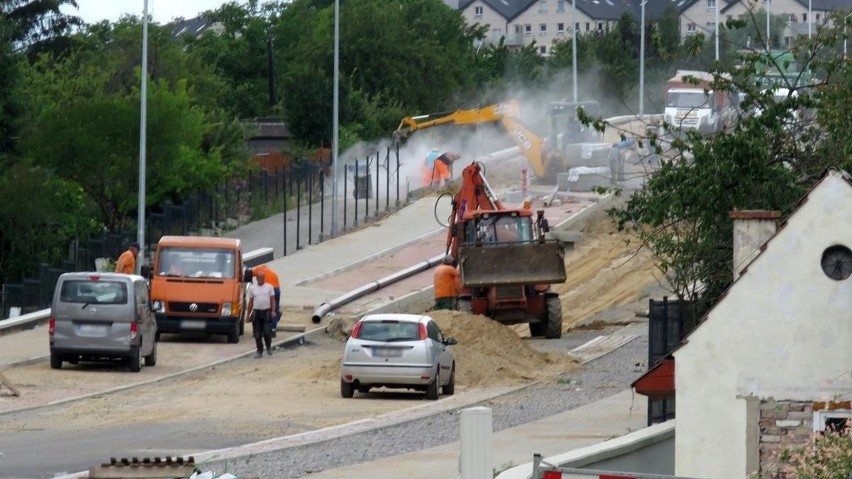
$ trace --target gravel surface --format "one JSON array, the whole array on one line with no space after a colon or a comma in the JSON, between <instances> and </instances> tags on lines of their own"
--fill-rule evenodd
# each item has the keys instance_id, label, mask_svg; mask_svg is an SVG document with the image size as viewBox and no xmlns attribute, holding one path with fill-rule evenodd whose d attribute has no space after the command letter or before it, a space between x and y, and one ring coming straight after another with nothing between
<instances>
[{"instance_id":1,"label":"gravel surface","mask_svg":"<svg viewBox=\"0 0 852 479\"><path fill-rule=\"evenodd\" d=\"M628 326L624 329L612 328L595 331L580 331L564 335L561 340L548 340L546 350L563 348L568 350L596 336L626 331L640 336L622 347L586 364L583 370L552 383L537 383L518 391L480 404L491 408L494 432L541 419L602 399L625 389L647 369L647 323L642 322ZM458 409L394 426L305 446L290 448L231 461L206 463L206 470L225 470L242 478L286 479L302 477L315 472L361 463L438 446L460 440Z\"/></svg>"}]
</instances>

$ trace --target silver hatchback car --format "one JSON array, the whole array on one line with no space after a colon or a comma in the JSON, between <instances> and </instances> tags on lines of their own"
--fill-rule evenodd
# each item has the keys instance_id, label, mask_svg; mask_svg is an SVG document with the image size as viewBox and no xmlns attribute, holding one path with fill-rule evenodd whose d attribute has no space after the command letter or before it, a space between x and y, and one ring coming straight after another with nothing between
<instances>
[{"instance_id":1,"label":"silver hatchback car","mask_svg":"<svg viewBox=\"0 0 852 479\"><path fill-rule=\"evenodd\" d=\"M429 400L439 399L439 391L446 395L453 395L455 385L455 359L449 347L458 343L455 339L445 337L434 320L430 316L409 314L373 314L362 317L354 327L346 344L341 367L341 395L345 398L352 398L355 391L366 393L376 387L401 388L424 391Z\"/></svg>"}]
</instances>

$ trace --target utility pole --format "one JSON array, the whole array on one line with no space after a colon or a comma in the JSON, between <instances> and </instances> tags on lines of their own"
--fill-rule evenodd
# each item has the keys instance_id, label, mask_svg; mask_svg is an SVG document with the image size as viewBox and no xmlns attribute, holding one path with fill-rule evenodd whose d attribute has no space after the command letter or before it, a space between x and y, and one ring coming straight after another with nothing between
<instances>
[{"instance_id":1,"label":"utility pole","mask_svg":"<svg viewBox=\"0 0 852 479\"><path fill-rule=\"evenodd\" d=\"M339 0L335 0L334 7L334 49L333 72L333 111L332 166L332 212L331 233L332 237L336 237L338 233L338 207L337 203L338 195L338 154L339 100L338 86L339 80L339 19L340 15L339 4Z\"/></svg>"},{"instance_id":2,"label":"utility pole","mask_svg":"<svg viewBox=\"0 0 852 479\"><path fill-rule=\"evenodd\" d=\"M146 247L145 238L145 216L146 194L146 139L147 133L146 129L147 117L147 99L148 53L147 49L148 43L148 0L144 0L143 13L143 35L141 75L140 139L139 148L138 208L137 221L137 240L140 246L140 259L137 263L136 272L140 273Z\"/></svg>"}]
</instances>

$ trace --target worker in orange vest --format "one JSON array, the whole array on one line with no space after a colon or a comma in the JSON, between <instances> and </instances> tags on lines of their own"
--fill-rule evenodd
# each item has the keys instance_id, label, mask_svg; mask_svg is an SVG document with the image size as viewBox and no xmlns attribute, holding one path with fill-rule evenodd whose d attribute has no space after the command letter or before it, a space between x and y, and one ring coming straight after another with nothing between
<instances>
[{"instance_id":1,"label":"worker in orange vest","mask_svg":"<svg viewBox=\"0 0 852 479\"><path fill-rule=\"evenodd\" d=\"M138 243L134 242L130 244L130 245L127 251L123 252L119 257L116 263L115 272L127 274L136 274L136 258L140 251L140 247Z\"/></svg>"},{"instance_id":2,"label":"worker in orange vest","mask_svg":"<svg viewBox=\"0 0 852 479\"><path fill-rule=\"evenodd\" d=\"M252 268L252 275L257 276L260 271L265 272L265 282L272 286L274 292L275 308L276 313L272 322L272 336L275 337L278 323L282 315L280 307L280 299L281 295L280 288L280 281L278 275L270 268L267 265L263 264Z\"/></svg>"},{"instance_id":3,"label":"worker in orange vest","mask_svg":"<svg viewBox=\"0 0 852 479\"><path fill-rule=\"evenodd\" d=\"M456 306L456 301L460 283L460 276L458 271L454 264L454 258L450 255L446 255L443 259L441 264L435 270L433 279L434 285L435 310L454 310Z\"/></svg>"}]
</instances>

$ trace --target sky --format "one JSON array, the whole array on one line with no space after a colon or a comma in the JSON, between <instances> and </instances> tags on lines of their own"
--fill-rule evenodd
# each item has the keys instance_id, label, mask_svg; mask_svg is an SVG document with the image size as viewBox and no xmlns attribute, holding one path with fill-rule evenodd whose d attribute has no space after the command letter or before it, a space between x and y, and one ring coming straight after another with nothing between
<instances>
[{"instance_id":1,"label":"sky","mask_svg":"<svg viewBox=\"0 0 852 479\"><path fill-rule=\"evenodd\" d=\"M113 22L125 14L141 16L144 9L144 0L77 0L79 8L76 12L73 8L63 9L64 12L81 17L87 23L95 23L105 19ZM200 12L217 8L227 1L225 0L148 0L148 10L154 22L164 24L177 17L191 18L197 16Z\"/></svg>"}]
</instances>

